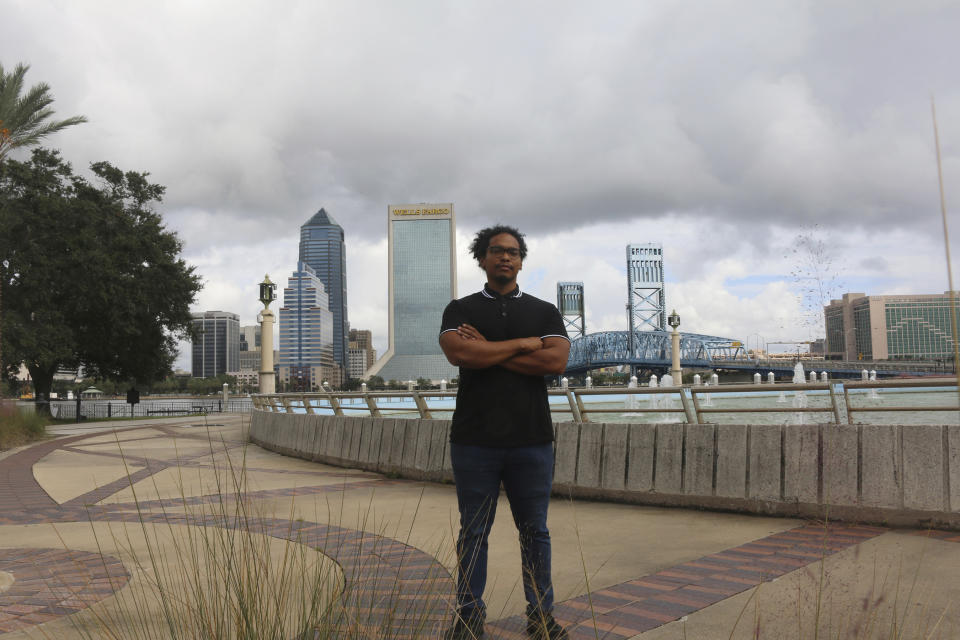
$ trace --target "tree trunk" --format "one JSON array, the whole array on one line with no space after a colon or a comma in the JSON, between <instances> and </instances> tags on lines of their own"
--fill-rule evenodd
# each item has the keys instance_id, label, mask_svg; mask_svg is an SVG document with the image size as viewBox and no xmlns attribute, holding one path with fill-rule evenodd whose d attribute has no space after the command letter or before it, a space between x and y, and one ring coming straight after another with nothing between
<instances>
[{"instance_id":1,"label":"tree trunk","mask_svg":"<svg viewBox=\"0 0 960 640\"><path fill-rule=\"evenodd\" d=\"M38 413L49 414L49 405L50 395L54 375L59 367L59 362L54 364L36 365L28 365L28 370L33 381L36 412Z\"/></svg>"}]
</instances>

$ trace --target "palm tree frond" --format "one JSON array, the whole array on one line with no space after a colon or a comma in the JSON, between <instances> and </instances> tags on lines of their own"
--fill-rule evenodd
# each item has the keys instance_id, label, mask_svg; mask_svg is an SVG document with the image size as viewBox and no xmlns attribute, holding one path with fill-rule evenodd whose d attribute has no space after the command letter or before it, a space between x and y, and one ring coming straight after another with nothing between
<instances>
[{"instance_id":1,"label":"palm tree frond","mask_svg":"<svg viewBox=\"0 0 960 640\"><path fill-rule=\"evenodd\" d=\"M58 121L47 121L54 115L54 111L50 106L54 101L49 85L43 82L36 84L24 93L24 78L30 66L19 62L11 73L7 73L0 63L0 163L13 148L38 145L42 139L67 127L86 122L85 116L76 116Z\"/></svg>"}]
</instances>

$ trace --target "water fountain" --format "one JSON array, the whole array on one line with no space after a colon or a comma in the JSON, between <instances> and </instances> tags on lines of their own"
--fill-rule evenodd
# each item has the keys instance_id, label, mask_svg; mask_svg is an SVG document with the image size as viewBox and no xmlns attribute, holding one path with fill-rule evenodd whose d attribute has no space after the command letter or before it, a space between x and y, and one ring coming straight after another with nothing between
<instances>
[{"instance_id":1,"label":"water fountain","mask_svg":"<svg viewBox=\"0 0 960 640\"><path fill-rule=\"evenodd\" d=\"M756 372L753 376L753 382L756 386L761 384L761 374Z\"/></svg>"},{"instance_id":2,"label":"water fountain","mask_svg":"<svg viewBox=\"0 0 960 640\"><path fill-rule=\"evenodd\" d=\"M861 372L861 380L864 381L868 381L869 379L869 372L865 369L864 368Z\"/></svg>"},{"instance_id":3,"label":"water fountain","mask_svg":"<svg viewBox=\"0 0 960 640\"><path fill-rule=\"evenodd\" d=\"M658 409L662 407L662 400L659 394L651 394L648 396L649 400L649 407L652 409ZM659 388L658 378L656 375L651 375L648 384L648 388Z\"/></svg>"},{"instance_id":4,"label":"water fountain","mask_svg":"<svg viewBox=\"0 0 960 640\"><path fill-rule=\"evenodd\" d=\"M562 389L568 389L569 385L569 382L567 377L562 377L560 381L560 385Z\"/></svg>"},{"instance_id":5,"label":"water fountain","mask_svg":"<svg viewBox=\"0 0 960 640\"><path fill-rule=\"evenodd\" d=\"M585 379L585 385L587 389L592 388L592 377L588 376Z\"/></svg>"},{"instance_id":6,"label":"water fountain","mask_svg":"<svg viewBox=\"0 0 960 640\"><path fill-rule=\"evenodd\" d=\"M815 371L810 371L809 374L809 381L813 383L817 383L817 375Z\"/></svg>"},{"instance_id":7,"label":"water fountain","mask_svg":"<svg viewBox=\"0 0 960 640\"><path fill-rule=\"evenodd\" d=\"M870 388L868 395L868 399L873 400L880 400L880 398L877 388ZM869 373L869 381L873 382L877 382L877 375L875 370L871 370Z\"/></svg>"},{"instance_id":8,"label":"water fountain","mask_svg":"<svg viewBox=\"0 0 960 640\"><path fill-rule=\"evenodd\" d=\"M673 407L673 402L670 394L651 394L651 408L660 409L668 409ZM672 375L664 374L660 380L660 387L674 387L674 382ZM654 420L657 422L674 422L676 419L673 414L669 414L655 415Z\"/></svg>"},{"instance_id":9,"label":"water fountain","mask_svg":"<svg viewBox=\"0 0 960 640\"><path fill-rule=\"evenodd\" d=\"M445 379L441 379L440 386L440 390L443 391L447 390L447 382Z\"/></svg>"},{"instance_id":10,"label":"water fountain","mask_svg":"<svg viewBox=\"0 0 960 640\"><path fill-rule=\"evenodd\" d=\"M719 379L718 375L715 373L711 375L711 379L710 384L715 386L719 384Z\"/></svg>"},{"instance_id":11,"label":"water fountain","mask_svg":"<svg viewBox=\"0 0 960 640\"><path fill-rule=\"evenodd\" d=\"M802 363L798 362L795 366L792 380L794 384L804 384L806 380ZM793 408L806 408L808 400L803 390L796 392L793 399ZM804 424L804 414L799 412L794 414L794 424Z\"/></svg>"},{"instance_id":12,"label":"water fountain","mask_svg":"<svg viewBox=\"0 0 960 640\"><path fill-rule=\"evenodd\" d=\"M821 382L828 382L829 380L828 372L827 371L823 371L822 373L821 371L820 378Z\"/></svg>"},{"instance_id":13,"label":"water fountain","mask_svg":"<svg viewBox=\"0 0 960 640\"><path fill-rule=\"evenodd\" d=\"M693 379L693 385L696 386L700 386L702 383L700 374L694 374Z\"/></svg>"},{"instance_id":14,"label":"water fountain","mask_svg":"<svg viewBox=\"0 0 960 640\"><path fill-rule=\"evenodd\" d=\"M771 384L775 384L775 374L772 372L768 372L767 377L768 383Z\"/></svg>"},{"instance_id":15,"label":"water fountain","mask_svg":"<svg viewBox=\"0 0 960 640\"><path fill-rule=\"evenodd\" d=\"M636 394L627 394L625 404L626 410L635 410L639 408L640 397ZM631 376L627 386L630 390L638 387L638 381L636 376ZM624 413L623 416L635 416L640 414L634 413Z\"/></svg>"},{"instance_id":16,"label":"water fountain","mask_svg":"<svg viewBox=\"0 0 960 640\"><path fill-rule=\"evenodd\" d=\"M712 393L704 393L700 395L700 402L701 406L706 407L710 407L714 406L712 400ZM703 385L704 388L711 386L709 382L705 382Z\"/></svg>"}]
</instances>

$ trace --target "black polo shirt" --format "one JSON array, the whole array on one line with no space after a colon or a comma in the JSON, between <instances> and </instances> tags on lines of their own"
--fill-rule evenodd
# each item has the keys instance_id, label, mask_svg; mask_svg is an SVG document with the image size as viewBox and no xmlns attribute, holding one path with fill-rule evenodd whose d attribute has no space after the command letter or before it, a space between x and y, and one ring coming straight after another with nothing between
<instances>
[{"instance_id":1,"label":"black polo shirt","mask_svg":"<svg viewBox=\"0 0 960 640\"><path fill-rule=\"evenodd\" d=\"M456 407L452 422L450 442L460 444L499 447L518 447L553 442L554 436L544 376L515 373L498 365L484 369L473 369L461 367ZM489 342L536 336L568 338L561 315L554 305L522 292L518 288L504 296L485 288L481 291L450 302L443 313L441 332L454 331L463 323L473 325Z\"/></svg>"}]
</instances>

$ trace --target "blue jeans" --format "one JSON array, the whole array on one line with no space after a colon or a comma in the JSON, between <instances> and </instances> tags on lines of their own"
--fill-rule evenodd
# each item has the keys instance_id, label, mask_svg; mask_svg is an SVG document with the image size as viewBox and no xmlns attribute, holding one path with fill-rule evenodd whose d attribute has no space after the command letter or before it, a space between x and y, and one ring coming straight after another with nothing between
<instances>
[{"instance_id":1,"label":"blue jeans","mask_svg":"<svg viewBox=\"0 0 960 640\"><path fill-rule=\"evenodd\" d=\"M456 597L458 609L463 617L486 614L482 597L487 575L488 539L494 520L501 482L506 493L520 539L523 582L528 614L552 611L554 598L551 576L551 543L546 521L553 476L554 448L551 444L512 448L499 448L451 444L451 457L460 514L460 531L457 542L458 568Z\"/></svg>"}]
</instances>

